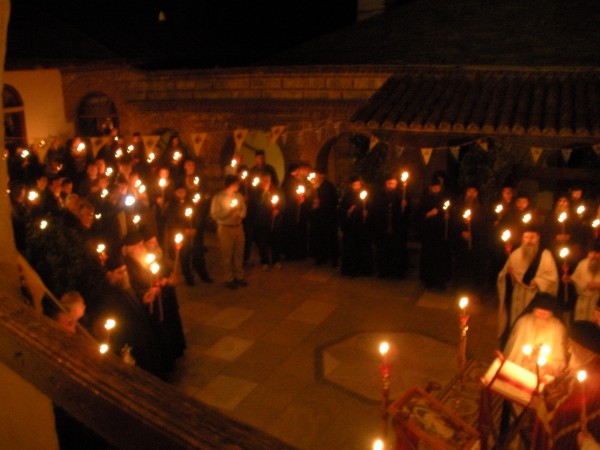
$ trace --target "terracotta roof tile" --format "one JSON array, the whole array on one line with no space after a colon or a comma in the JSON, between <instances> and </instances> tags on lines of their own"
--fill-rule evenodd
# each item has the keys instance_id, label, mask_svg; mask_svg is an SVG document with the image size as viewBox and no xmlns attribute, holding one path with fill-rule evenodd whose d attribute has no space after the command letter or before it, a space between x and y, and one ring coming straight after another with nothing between
<instances>
[{"instance_id":1,"label":"terracotta roof tile","mask_svg":"<svg viewBox=\"0 0 600 450\"><path fill-rule=\"evenodd\" d=\"M505 134L509 133L554 136L584 136L597 135L600 131L600 72L592 70L539 71L482 69L451 69L435 68L427 71L407 68L390 78L353 116L353 122L389 129L420 131L449 131L473 133Z\"/></svg>"}]
</instances>

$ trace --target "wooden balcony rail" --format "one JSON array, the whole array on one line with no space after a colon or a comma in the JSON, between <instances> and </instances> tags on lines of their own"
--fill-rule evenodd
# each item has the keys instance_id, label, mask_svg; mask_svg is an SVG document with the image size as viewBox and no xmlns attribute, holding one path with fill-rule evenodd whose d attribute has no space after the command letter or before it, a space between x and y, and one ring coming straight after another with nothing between
<instances>
[{"instance_id":1,"label":"wooden balcony rail","mask_svg":"<svg viewBox=\"0 0 600 450\"><path fill-rule=\"evenodd\" d=\"M101 355L93 341L78 334L70 335L61 329L57 324L16 299L0 293L0 361L34 386L73 416L118 448L127 449L270 449L293 449L289 445L256 429L231 419L218 411L191 398L166 383L136 367L127 365L112 354Z\"/></svg>"}]
</instances>

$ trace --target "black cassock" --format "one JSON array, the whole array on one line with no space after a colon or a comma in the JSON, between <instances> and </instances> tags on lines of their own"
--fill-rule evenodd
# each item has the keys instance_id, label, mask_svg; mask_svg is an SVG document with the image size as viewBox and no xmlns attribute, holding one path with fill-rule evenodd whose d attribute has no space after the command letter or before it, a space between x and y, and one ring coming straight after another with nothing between
<instances>
[{"instance_id":1,"label":"black cassock","mask_svg":"<svg viewBox=\"0 0 600 450\"><path fill-rule=\"evenodd\" d=\"M329 261L335 267L338 261L338 237L337 204L337 191L334 185L329 180L324 180L313 193L313 198L310 200L311 204L311 210L309 220L309 248L310 256L314 258L319 265Z\"/></svg>"},{"instance_id":2,"label":"black cassock","mask_svg":"<svg viewBox=\"0 0 600 450\"><path fill-rule=\"evenodd\" d=\"M340 202L339 213L339 221L342 234L342 250L341 273L342 275L354 277L364 275L371 275L373 271L373 265L372 244L370 228L370 220L368 216L365 218L363 211L368 210L368 204L359 197L359 192L349 191L342 198Z\"/></svg>"}]
</instances>

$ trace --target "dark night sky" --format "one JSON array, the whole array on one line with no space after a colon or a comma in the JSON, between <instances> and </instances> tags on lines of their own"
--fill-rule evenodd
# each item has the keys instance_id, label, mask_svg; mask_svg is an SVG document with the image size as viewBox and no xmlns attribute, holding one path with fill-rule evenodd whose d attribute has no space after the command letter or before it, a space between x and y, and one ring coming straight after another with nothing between
<instances>
[{"instance_id":1,"label":"dark night sky","mask_svg":"<svg viewBox=\"0 0 600 450\"><path fill-rule=\"evenodd\" d=\"M83 1L63 0L55 2L44 0L20 0L12 2L12 12L9 26L7 66L20 61L47 61L54 58L77 60L83 58L86 52L101 54L102 50L133 60L146 67L203 67L252 65L273 53L353 23L356 12L356 0L308 0L296 1L267 0L256 2L237 0L90 0ZM161 10L165 12L167 20L159 24L158 15Z\"/></svg>"}]
</instances>

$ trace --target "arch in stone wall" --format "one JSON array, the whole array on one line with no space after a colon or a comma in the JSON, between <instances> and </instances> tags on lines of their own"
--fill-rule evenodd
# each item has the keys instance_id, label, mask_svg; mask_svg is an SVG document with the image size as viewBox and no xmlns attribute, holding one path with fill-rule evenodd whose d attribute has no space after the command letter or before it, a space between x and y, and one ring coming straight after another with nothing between
<instances>
[{"instance_id":1,"label":"arch in stone wall","mask_svg":"<svg viewBox=\"0 0 600 450\"><path fill-rule=\"evenodd\" d=\"M113 100L107 95L102 92L97 91L86 94L80 101L77 108L76 125L77 134L85 137L105 135L110 133L111 128L119 127L119 118L116 106Z\"/></svg>"}]
</instances>

